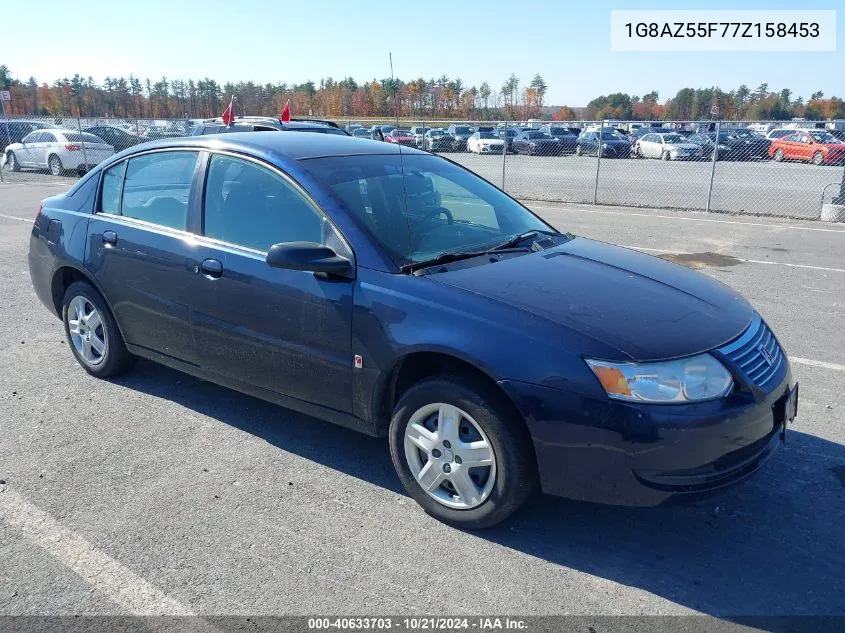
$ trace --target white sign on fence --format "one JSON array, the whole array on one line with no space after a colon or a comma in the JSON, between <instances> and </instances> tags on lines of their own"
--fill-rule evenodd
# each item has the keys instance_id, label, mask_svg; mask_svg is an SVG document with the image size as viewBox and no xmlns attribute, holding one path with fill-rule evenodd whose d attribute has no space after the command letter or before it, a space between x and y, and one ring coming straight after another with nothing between
<instances>
[{"instance_id":1,"label":"white sign on fence","mask_svg":"<svg viewBox=\"0 0 845 633\"><path fill-rule=\"evenodd\" d=\"M11 101L11 96L10 91L4 90L0 90L0 101Z\"/></svg>"},{"instance_id":2,"label":"white sign on fence","mask_svg":"<svg viewBox=\"0 0 845 633\"><path fill-rule=\"evenodd\" d=\"M711 115L716 116L718 116L719 112L719 107L715 105L714 104L711 108Z\"/></svg>"}]
</instances>

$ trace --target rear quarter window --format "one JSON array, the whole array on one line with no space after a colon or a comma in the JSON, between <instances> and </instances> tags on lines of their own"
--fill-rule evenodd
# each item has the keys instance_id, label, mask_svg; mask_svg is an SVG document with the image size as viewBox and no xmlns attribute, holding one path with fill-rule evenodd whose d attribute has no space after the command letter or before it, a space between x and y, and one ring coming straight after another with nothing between
<instances>
[{"instance_id":1,"label":"rear quarter window","mask_svg":"<svg viewBox=\"0 0 845 633\"><path fill-rule=\"evenodd\" d=\"M104 171L102 179L102 187L100 205L100 212L118 215L120 211L120 203L121 189L126 162L124 161Z\"/></svg>"}]
</instances>

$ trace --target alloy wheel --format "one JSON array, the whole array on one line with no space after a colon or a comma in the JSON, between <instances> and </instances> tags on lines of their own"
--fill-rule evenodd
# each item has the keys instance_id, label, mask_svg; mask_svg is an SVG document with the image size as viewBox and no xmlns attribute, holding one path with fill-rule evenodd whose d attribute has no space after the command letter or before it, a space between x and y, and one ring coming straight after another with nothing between
<instances>
[{"instance_id":1,"label":"alloy wheel","mask_svg":"<svg viewBox=\"0 0 845 633\"><path fill-rule=\"evenodd\" d=\"M102 318L95 306L84 296L78 295L72 299L68 306L67 314L68 326L71 341L82 360L90 366L95 366L99 364L105 359L108 349L107 336Z\"/></svg>"},{"instance_id":2,"label":"alloy wheel","mask_svg":"<svg viewBox=\"0 0 845 633\"><path fill-rule=\"evenodd\" d=\"M470 415L458 407L445 403L431 403L420 408L410 418L405 429L404 444L405 458L413 476L422 489L440 504L453 509L468 510L479 506L486 501L493 489L496 478L496 458L489 438Z\"/></svg>"},{"instance_id":3,"label":"alloy wheel","mask_svg":"<svg viewBox=\"0 0 845 633\"><path fill-rule=\"evenodd\" d=\"M54 155L49 158L48 165L50 173L55 176L60 176L62 172L63 167L61 161L57 156Z\"/></svg>"}]
</instances>

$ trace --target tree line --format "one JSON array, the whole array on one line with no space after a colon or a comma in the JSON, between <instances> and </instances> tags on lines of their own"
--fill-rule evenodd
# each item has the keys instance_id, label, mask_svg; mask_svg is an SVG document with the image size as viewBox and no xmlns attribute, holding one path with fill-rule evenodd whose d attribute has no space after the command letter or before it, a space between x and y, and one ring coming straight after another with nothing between
<instances>
[{"instance_id":1,"label":"tree line","mask_svg":"<svg viewBox=\"0 0 845 633\"><path fill-rule=\"evenodd\" d=\"M234 94L237 114L277 116L288 99L294 116L354 117L386 117L391 116L445 118L518 118L542 116L547 85L539 73L525 86L513 73L497 91L486 81L477 86L468 86L459 78L442 77L409 81L388 78L359 84L351 76L341 80L329 78L299 84L239 82L219 83L213 79L186 80L162 78L157 81L135 77L107 77L100 83L78 74L48 84L31 77L26 80L16 79L6 65L0 65L0 87L11 91L12 100L7 106L10 115L146 118L206 118L220 115Z\"/></svg>"},{"instance_id":2,"label":"tree line","mask_svg":"<svg viewBox=\"0 0 845 633\"><path fill-rule=\"evenodd\" d=\"M102 82L77 74L48 83L29 77L26 81L15 78L8 67L0 64L0 88L11 91L12 101L6 104L8 116L61 116L147 118L206 118L220 115L234 94L237 114L278 116L288 99L294 116L337 117L390 117L398 115L411 118L509 120L547 117L556 120L594 120L605 119L632 120L698 120L714 118L729 120L787 120L792 118L823 119L845 118L845 101L835 96L826 98L821 90L810 95L806 102L789 89L771 91L765 82L752 91L745 84L727 92L717 87L701 89L683 88L673 97L661 103L657 90L640 96L620 93L598 96L581 109L570 106L549 109L546 104L547 84L538 73L526 85L512 73L496 90L489 82L468 86L459 78L442 77L407 81L389 78L361 83L350 77L339 80L328 78L299 84L239 82L219 83L211 78L183 80L163 77L157 81L135 77L106 77ZM710 115L714 105L718 107L718 118Z\"/></svg>"},{"instance_id":3,"label":"tree line","mask_svg":"<svg viewBox=\"0 0 845 633\"><path fill-rule=\"evenodd\" d=\"M772 92L766 82L752 90L745 84L733 90L725 91L717 87L700 89L684 88L662 104L658 100L658 92L651 92L641 97L618 93L598 97L589 102L584 113L584 118L588 120L610 119L629 120L704 120L714 118L726 120L789 120L793 118L804 118L812 120L845 118L845 101L835 96L825 98L823 91L813 92L806 102L787 88ZM719 113L715 117L712 113L715 105ZM565 112L559 114L572 114Z\"/></svg>"}]
</instances>

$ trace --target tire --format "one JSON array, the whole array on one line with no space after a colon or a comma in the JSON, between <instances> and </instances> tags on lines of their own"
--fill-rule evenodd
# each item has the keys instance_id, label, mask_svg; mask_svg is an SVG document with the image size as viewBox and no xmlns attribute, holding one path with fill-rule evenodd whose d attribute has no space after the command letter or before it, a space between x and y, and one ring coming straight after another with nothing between
<instances>
[{"instance_id":1,"label":"tire","mask_svg":"<svg viewBox=\"0 0 845 633\"><path fill-rule=\"evenodd\" d=\"M503 521L524 504L538 487L536 460L528 431L522 419L516 419L504 396L482 382L462 376L438 376L420 382L405 393L394 409L389 431L390 450L395 469L409 495L431 516L452 526L465 529L483 529ZM474 452L489 450L491 464L470 468L461 461L469 458L466 446L460 444L462 438L477 443ZM454 433L444 432L451 442L439 434L439 408L457 413L458 424ZM427 492L418 481L417 474L422 475L430 462L432 492ZM409 435L428 443L432 451L423 450ZM426 434L413 431L422 427ZM434 425L432 431L423 425ZM459 488L469 494L459 494ZM482 441L487 446L477 447Z\"/></svg>"},{"instance_id":2,"label":"tire","mask_svg":"<svg viewBox=\"0 0 845 633\"><path fill-rule=\"evenodd\" d=\"M48 157L48 169L53 176L60 176L63 174L64 170L61 160L57 155L53 154Z\"/></svg>"},{"instance_id":3,"label":"tire","mask_svg":"<svg viewBox=\"0 0 845 633\"><path fill-rule=\"evenodd\" d=\"M670 161L672 160L671 155L669 152L663 152L661 159L664 161Z\"/></svg>"},{"instance_id":4,"label":"tire","mask_svg":"<svg viewBox=\"0 0 845 633\"><path fill-rule=\"evenodd\" d=\"M576 145L575 152L576 155L580 157L581 156L583 155L583 150L581 145L579 144L580 145Z\"/></svg>"},{"instance_id":5,"label":"tire","mask_svg":"<svg viewBox=\"0 0 845 633\"><path fill-rule=\"evenodd\" d=\"M824 156L822 152L815 152L812 157L811 161L813 165L819 166L824 164Z\"/></svg>"},{"instance_id":6,"label":"tire","mask_svg":"<svg viewBox=\"0 0 845 633\"><path fill-rule=\"evenodd\" d=\"M642 156L641 151L639 146L635 146L634 148L633 155L634 159L638 159L642 158Z\"/></svg>"},{"instance_id":7,"label":"tire","mask_svg":"<svg viewBox=\"0 0 845 633\"><path fill-rule=\"evenodd\" d=\"M15 172L19 172L21 169L20 163L18 162L14 153L10 151L7 154L7 164L10 171Z\"/></svg>"},{"instance_id":8,"label":"tire","mask_svg":"<svg viewBox=\"0 0 845 633\"><path fill-rule=\"evenodd\" d=\"M778 149L774 152L773 156L773 160L777 162L782 162L784 159L784 154L782 150Z\"/></svg>"},{"instance_id":9,"label":"tire","mask_svg":"<svg viewBox=\"0 0 845 633\"><path fill-rule=\"evenodd\" d=\"M138 359L127 350L121 334L109 308L99 292L87 282L78 281L71 284L64 293L62 308L62 316L67 342L78 363L91 375L102 378L119 375L132 367ZM87 316L80 320L80 311Z\"/></svg>"}]
</instances>

